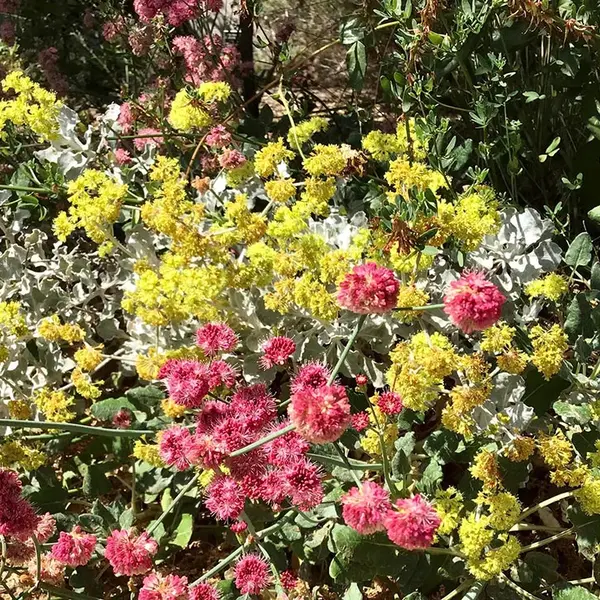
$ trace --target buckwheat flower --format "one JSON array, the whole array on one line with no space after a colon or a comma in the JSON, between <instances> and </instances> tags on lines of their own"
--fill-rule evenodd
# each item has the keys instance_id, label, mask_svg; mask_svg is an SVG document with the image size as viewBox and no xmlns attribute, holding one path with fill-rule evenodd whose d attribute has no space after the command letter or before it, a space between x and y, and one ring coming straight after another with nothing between
<instances>
[{"instance_id":1,"label":"buckwheat flower","mask_svg":"<svg viewBox=\"0 0 600 600\"><path fill-rule=\"evenodd\" d=\"M247 159L242 153L235 149L224 149L219 158L219 162L220 166L224 169L234 169L239 167L246 163Z\"/></svg>"},{"instance_id":2,"label":"buckwheat flower","mask_svg":"<svg viewBox=\"0 0 600 600\"><path fill-rule=\"evenodd\" d=\"M377 406L383 414L392 416L400 413L403 409L403 404L400 395L394 392L387 391L381 394L377 400Z\"/></svg>"},{"instance_id":3,"label":"buckwheat flower","mask_svg":"<svg viewBox=\"0 0 600 600\"><path fill-rule=\"evenodd\" d=\"M348 525L363 535L368 535L378 531L384 530L384 519L391 508L388 492L384 490L381 486L373 482L367 481L359 487L355 487L342 497L341 501L343 518Z\"/></svg>"},{"instance_id":4,"label":"buckwheat flower","mask_svg":"<svg viewBox=\"0 0 600 600\"><path fill-rule=\"evenodd\" d=\"M271 582L271 578L268 564L264 559L255 554L248 554L238 561L235 567L235 586L244 594L260 594Z\"/></svg>"},{"instance_id":5,"label":"buckwheat flower","mask_svg":"<svg viewBox=\"0 0 600 600\"><path fill-rule=\"evenodd\" d=\"M230 389L235 383L237 377L237 373L236 369L224 361L222 360L215 360L209 364L207 373L209 386L211 391L216 389L222 386Z\"/></svg>"},{"instance_id":6,"label":"buckwheat flower","mask_svg":"<svg viewBox=\"0 0 600 600\"><path fill-rule=\"evenodd\" d=\"M324 363L316 362L309 362L300 368L296 376L292 378L291 387L292 392L295 393L306 388L314 389L319 388L327 384L331 374L330 370Z\"/></svg>"},{"instance_id":7,"label":"buckwheat flower","mask_svg":"<svg viewBox=\"0 0 600 600\"><path fill-rule=\"evenodd\" d=\"M568 292L569 287L567 279L563 276L556 273L549 273L543 278L537 279L526 285L525 292L527 295L533 298L538 297L545 297L555 302L559 300L561 296Z\"/></svg>"},{"instance_id":8,"label":"buckwheat flower","mask_svg":"<svg viewBox=\"0 0 600 600\"><path fill-rule=\"evenodd\" d=\"M600 479L589 476L585 481L580 489L575 492L575 497L580 504L582 509L586 515L600 514Z\"/></svg>"},{"instance_id":9,"label":"buckwheat flower","mask_svg":"<svg viewBox=\"0 0 600 600\"><path fill-rule=\"evenodd\" d=\"M143 585L139 593L138 600L189 600L188 589L188 582L187 578L172 574L163 575L159 573L153 572L144 577Z\"/></svg>"},{"instance_id":10,"label":"buckwheat flower","mask_svg":"<svg viewBox=\"0 0 600 600\"><path fill-rule=\"evenodd\" d=\"M227 145L231 142L231 135L226 129L223 125L217 125L210 130L205 139L205 144L210 147L215 148L221 148Z\"/></svg>"},{"instance_id":11,"label":"buckwheat flower","mask_svg":"<svg viewBox=\"0 0 600 600\"><path fill-rule=\"evenodd\" d=\"M502 485L498 462L496 453L486 449L481 449L473 460L473 463L470 468L470 472L475 478L481 480L485 491L493 491Z\"/></svg>"},{"instance_id":12,"label":"buckwheat flower","mask_svg":"<svg viewBox=\"0 0 600 600\"><path fill-rule=\"evenodd\" d=\"M234 350L238 343L238 337L232 329L224 323L209 323L197 329L196 336L196 343L203 351L208 356L214 356L217 354Z\"/></svg>"},{"instance_id":13,"label":"buckwheat flower","mask_svg":"<svg viewBox=\"0 0 600 600\"><path fill-rule=\"evenodd\" d=\"M307 453L310 448L310 444L294 431L288 433L273 440L265 445L266 457L269 463L276 466L284 466L295 461L301 456ZM276 426L274 430L282 429L290 423L284 421Z\"/></svg>"},{"instance_id":14,"label":"buckwheat flower","mask_svg":"<svg viewBox=\"0 0 600 600\"><path fill-rule=\"evenodd\" d=\"M117 120L117 124L121 127L121 132L125 134L129 133L133 130L134 118L132 110L132 106L129 102L125 102L119 106L119 114Z\"/></svg>"},{"instance_id":15,"label":"buckwheat flower","mask_svg":"<svg viewBox=\"0 0 600 600\"><path fill-rule=\"evenodd\" d=\"M193 587L190 588L189 593L189 600L219 600L220 595L218 591L215 587L208 583L202 582Z\"/></svg>"},{"instance_id":16,"label":"buckwheat flower","mask_svg":"<svg viewBox=\"0 0 600 600\"><path fill-rule=\"evenodd\" d=\"M316 389L306 388L293 394L288 409L288 413L292 424L296 426L298 433L308 441L314 443L326 443L335 441L340 437L349 425L351 420L350 407L345 388L339 385L326 385Z\"/></svg>"},{"instance_id":17,"label":"buckwheat flower","mask_svg":"<svg viewBox=\"0 0 600 600\"><path fill-rule=\"evenodd\" d=\"M34 534L37 539L39 543L43 544L47 542L54 534L56 530L56 520L51 514L47 512L39 517L39 518Z\"/></svg>"},{"instance_id":18,"label":"buckwheat flower","mask_svg":"<svg viewBox=\"0 0 600 600\"><path fill-rule=\"evenodd\" d=\"M206 490L207 496L205 502L206 507L220 520L233 519L237 519L244 509L245 495L236 481L231 476L222 476L214 479Z\"/></svg>"},{"instance_id":19,"label":"buckwheat flower","mask_svg":"<svg viewBox=\"0 0 600 600\"><path fill-rule=\"evenodd\" d=\"M200 466L205 469L209 469L218 467L224 459L227 453L227 448L211 435L196 432L195 436L191 436L185 445L185 459L191 464Z\"/></svg>"},{"instance_id":20,"label":"buckwheat flower","mask_svg":"<svg viewBox=\"0 0 600 600\"><path fill-rule=\"evenodd\" d=\"M105 557L109 562L116 576L126 575L127 576L140 575L149 571L152 567L152 558L158 550L158 545L156 541L149 536L147 532L143 532L138 536L131 530L113 530L107 539L105 553Z\"/></svg>"},{"instance_id":21,"label":"buckwheat flower","mask_svg":"<svg viewBox=\"0 0 600 600\"><path fill-rule=\"evenodd\" d=\"M230 405L231 411L238 421L235 428L239 430L239 420L243 419L245 427L247 431L256 431L261 429L271 422L277 416L277 407L275 401L266 388L265 384L256 384L249 386L244 386L237 389L232 397Z\"/></svg>"},{"instance_id":22,"label":"buckwheat flower","mask_svg":"<svg viewBox=\"0 0 600 600\"><path fill-rule=\"evenodd\" d=\"M283 588L288 591L295 589L299 581L298 577L294 572L290 570L285 570L280 575L280 581Z\"/></svg>"},{"instance_id":23,"label":"buckwheat flower","mask_svg":"<svg viewBox=\"0 0 600 600\"><path fill-rule=\"evenodd\" d=\"M187 454L192 435L188 429L184 427L172 427L162 431L159 444L159 454L164 463L175 468L180 471L187 470L190 466L190 462Z\"/></svg>"},{"instance_id":24,"label":"buckwheat flower","mask_svg":"<svg viewBox=\"0 0 600 600\"><path fill-rule=\"evenodd\" d=\"M52 547L51 552L53 558L66 565L72 567L82 566L88 563L94 551L97 539L94 535L84 532L79 525L74 527L70 533L60 532L59 539Z\"/></svg>"},{"instance_id":25,"label":"buckwheat flower","mask_svg":"<svg viewBox=\"0 0 600 600\"><path fill-rule=\"evenodd\" d=\"M368 381L368 380L367 376L363 374L358 374L355 379L356 383L358 386L362 386L367 385Z\"/></svg>"},{"instance_id":26,"label":"buckwheat flower","mask_svg":"<svg viewBox=\"0 0 600 600\"><path fill-rule=\"evenodd\" d=\"M123 166L131 163L132 159L131 154L126 150L122 148L117 148L114 152L115 161L119 165Z\"/></svg>"},{"instance_id":27,"label":"buckwheat flower","mask_svg":"<svg viewBox=\"0 0 600 600\"><path fill-rule=\"evenodd\" d=\"M63 586L65 575L65 565L57 560L49 553L41 554L40 567L40 580L46 583L57 586ZM37 577L37 560L34 558L29 561L28 568L29 574L33 577Z\"/></svg>"},{"instance_id":28,"label":"buckwheat flower","mask_svg":"<svg viewBox=\"0 0 600 600\"><path fill-rule=\"evenodd\" d=\"M259 361L262 368L266 370L276 366L282 366L286 364L288 360L294 353L296 349L296 344L292 339L282 336L278 336L268 339L262 346L263 355Z\"/></svg>"},{"instance_id":29,"label":"buckwheat flower","mask_svg":"<svg viewBox=\"0 0 600 600\"><path fill-rule=\"evenodd\" d=\"M246 522L240 520L233 523L229 528L231 531L237 534L241 533L247 530L247 526L248 527Z\"/></svg>"},{"instance_id":30,"label":"buckwheat flower","mask_svg":"<svg viewBox=\"0 0 600 600\"><path fill-rule=\"evenodd\" d=\"M337 299L340 306L358 314L385 313L391 311L396 307L399 289L399 282L392 271L373 262L355 266L352 271L345 276L338 288Z\"/></svg>"},{"instance_id":31,"label":"buckwheat flower","mask_svg":"<svg viewBox=\"0 0 600 600\"><path fill-rule=\"evenodd\" d=\"M126 409L121 409L114 414L112 419L112 423L116 428L121 429L128 429L131 425L131 413Z\"/></svg>"},{"instance_id":32,"label":"buckwheat flower","mask_svg":"<svg viewBox=\"0 0 600 600\"><path fill-rule=\"evenodd\" d=\"M22 538L30 537L34 532L39 522L39 518L35 513L33 508L30 503L21 496L22 485L17 475L14 471L0 469L0 535L7 536L18 536Z\"/></svg>"},{"instance_id":33,"label":"buckwheat flower","mask_svg":"<svg viewBox=\"0 0 600 600\"><path fill-rule=\"evenodd\" d=\"M559 371L562 364L564 354L568 347L568 340L567 336L560 326L555 323L549 330L545 330L539 325L532 327L530 334L533 350L531 357L531 361L543 375L545 379L549 379Z\"/></svg>"},{"instance_id":34,"label":"buckwheat flower","mask_svg":"<svg viewBox=\"0 0 600 600\"><path fill-rule=\"evenodd\" d=\"M469 272L450 284L449 290L444 298L445 312L449 315L452 322L467 334L490 327L500 319L503 305L506 299L495 285L487 280L481 272Z\"/></svg>"},{"instance_id":35,"label":"buckwheat flower","mask_svg":"<svg viewBox=\"0 0 600 600\"><path fill-rule=\"evenodd\" d=\"M168 360L161 368L158 375L159 379L166 379L166 385L169 393L169 397L176 403L189 408L197 408L201 406L205 397L208 393L210 388L209 383L208 370L207 366L197 361L191 360Z\"/></svg>"},{"instance_id":36,"label":"buckwheat flower","mask_svg":"<svg viewBox=\"0 0 600 600\"><path fill-rule=\"evenodd\" d=\"M394 508L390 510L384 520L384 525L391 541L403 548L410 550L424 549L431 545L441 520L433 507L418 494L409 499L399 499L394 504Z\"/></svg>"},{"instance_id":37,"label":"buckwheat flower","mask_svg":"<svg viewBox=\"0 0 600 600\"><path fill-rule=\"evenodd\" d=\"M565 468L571 462L573 455L573 447L571 443L566 437L562 430L558 430L555 435L551 436L540 434L538 441L538 449L545 462L550 468L555 469Z\"/></svg>"},{"instance_id":38,"label":"buckwheat flower","mask_svg":"<svg viewBox=\"0 0 600 600\"><path fill-rule=\"evenodd\" d=\"M291 502L301 510L304 511L310 510L322 502L323 498L322 477L320 468L315 464L304 458L300 458L284 467L283 472L284 480L286 481L287 493L290 497Z\"/></svg>"},{"instance_id":39,"label":"buckwheat flower","mask_svg":"<svg viewBox=\"0 0 600 600\"><path fill-rule=\"evenodd\" d=\"M361 432L368 428L370 421L370 416L366 411L362 411L351 416L351 424L352 428L359 432Z\"/></svg>"}]
</instances>

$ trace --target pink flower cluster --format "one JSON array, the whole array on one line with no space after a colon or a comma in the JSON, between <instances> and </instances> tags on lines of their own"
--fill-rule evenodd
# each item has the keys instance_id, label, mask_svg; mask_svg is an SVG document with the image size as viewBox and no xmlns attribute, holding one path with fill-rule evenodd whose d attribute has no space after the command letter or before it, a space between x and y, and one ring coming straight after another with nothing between
<instances>
[{"instance_id":1,"label":"pink flower cluster","mask_svg":"<svg viewBox=\"0 0 600 600\"><path fill-rule=\"evenodd\" d=\"M391 311L396 307L399 290L399 282L392 271L373 262L356 266L345 277L339 285L337 297L340 306L358 314L385 313Z\"/></svg>"},{"instance_id":2,"label":"pink flower cluster","mask_svg":"<svg viewBox=\"0 0 600 600\"><path fill-rule=\"evenodd\" d=\"M114 530L107 539L105 553L105 557L109 562L116 576L124 575L128 576L139 575L146 573L152 568L152 558L158 550L158 543L145 532L143 532L138 536L131 530Z\"/></svg>"},{"instance_id":3,"label":"pink flower cluster","mask_svg":"<svg viewBox=\"0 0 600 600\"><path fill-rule=\"evenodd\" d=\"M381 394L377 402L378 407L382 413L391 416L399 414L403 409L403 403L400 395L394 392L389 391Z\"/></svg>"},{"instance_id":4,"label":"pink flower cluster","mask_svg":"<svg viewBox=\"0 0 600 600\"><path fill-rule=\"evenodd\" d=\"M207 35L202 41L190 36L178 36L173 39L173 48L176 53L182 56L186 67L185 80L195 86L205 81L214 81L231 80L233 73L240 63L240 56L236 47L232 45L224 45L221 37L215 34L211 37Z\"/></svg>"},{"instance_id":5,"label":"pink flower cluster","mask_svg":"<svg viewBox=\"0 0 600 600\"><path fill-rule=\"evenodd\" d=\"M21 496L22 486L17 474L13 471L4 469L0 469L0 535L7 536L14 536L23 540L33 535L39 523L40 519L36 514L31 504Z\"/></svg>"},{"instance_id":6,"label":"pink flower cluster","mask_svg":"<svg viewBox=\"0 0 600 600\"><path fill-rule=\"evenodd\" d=\"M261 557L255 554L248 554L238 561L235 567L235 584L239 591L245 594L260 594L271 582L271 577L268 563Z\"/></svg>"},{"instance_id":7,"label":"pink flower cluster","mask_svg":"<svg viewBox=\"0 0 600 600\"><path fill-rule=\"evenodd\" d=\"M500 319L503 305L506 299L495 285L486 279L481 272L470 272L462 275L458 280L451 283L444 299L444 310L450 317L451 321L466 333L469 334L477 330L483 330L490 327Z\"/></svg>"},{"instance_id":8,"label":"pink flower cluster","mask_svg":"<svg viewBox=\"0 0 600 600\"><path fill-rule=\"evenodd\" d=\"M368 535L385 529L390 540L404 549L411 550L423 549L431 546L436 532L440 524L441 520L434 508L418 494L409 499L398 499L392 507L388 492L379 485L373 482L366 481L358 488L353 488L341 499L343 518L348 525L363 535Z\"/></svg>"},{"instance_id":9,"label":"pink flower cluster","mask_svg":"<svg viewBox=\"0 0 600 600\"><path fill-rule=\"evenodd\" d=\"M9 538L7 546L7 557L13 565L23 565L35 558L35 546L32 537L28 536L17 536ZM50 513L46 513L40 516L37 524L33 533L39 544L44 544L49 540L55 532L56 524L54 517Z\"/></svg>"},{"instance_id":10,"label":"pink flower cluster","mask_svg":"<svg viewBox=\"0 0 600 600\"><path fill-rule=\"evenodd\" d=\"M275 366L284 366L296 350L296 345L294 341L287 337L279 336L268 339L261 347L263 354L260 360L260 364L263 369L269 369Z\"/></svg>"},{"instance_id":11,"label":"pink flower cluster","mask_svg":"<svg viewBox=\"0 0 600 600\"><path fill-rule=\"evenodd\" d=\"M66 565L72 567L82 566L88 563L94 550L97 540L96 536L84 532L80 526L76 526L70 533L60 532L59 539L52 547L51 552L53 558Z\"/></svg>"},{"instance_id":12,"label":"pink flower cluster","mask_svg":"<svg viewBox=\"0 0 600 600\"><path fill-rule=\"evenodd\" d=\"M218 600L219 594L215 587L207 583L200 583L193 587L188 585L188 581L187 577L173 574L162 574L154 571L145 576L138 598L140 600Z\"/></svg>"},{"instance_id":13,"label":"pink flower cluster","mask_svg":"<svg viewBox=\"0 0 600 600\"><path fill-rule=\"evenodd\" d=\"M64 96L68 90L68 83L66 78L60 71L58 64L59 55L58 54L58 50L54 47L50 47L42 50L38 53L38 61L45 78L50 88L60 96Z\"/></svg>"}]
</instances>

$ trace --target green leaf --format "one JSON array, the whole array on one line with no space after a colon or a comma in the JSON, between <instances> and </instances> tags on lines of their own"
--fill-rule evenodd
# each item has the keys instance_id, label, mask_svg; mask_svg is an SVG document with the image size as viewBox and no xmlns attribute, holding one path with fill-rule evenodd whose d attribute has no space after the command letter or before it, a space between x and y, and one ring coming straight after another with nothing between
<instances>
[{"instance_id":1,"label":"green leaf","mask_svg":"<svg viewBox=\"0 0 600 600\"><path fill-rule=\"evenodd\" d=\"M193 533L194 519L191 514L186 513L181 515L175 531L175 536L171 543L173 545L183 548L187 547Z\"/></svg>"},{"instance_id":2,"label":"green leaf","mask_svg":"<svg viewBox=\"0 0 600 600\"><path fill-rule=\"evenodd\" d=\"M578 293L571 301L567 310L564 328L570 339L573 343L580 334L585 338L589 338L593 336L595 332L594 324L592 320L592 309L585 293Z\"/></svg>"},{"instance_id":3,"label":"green leaf","mask_svg":"<svg viewBox=\"0 0 600 600\"><path fill-rule=\"evenodd\" d=\"M90 407L90 411L93 416L99 420L106 421L110 421L116 413L123 409L126 409L132 412L138 409L125 397L120 397L118 398L111 398L99 401L95 403Z\"/></svg>"},{"instance_id":4,"label":"green leaf","mask_svg":"<svg viewBox=\"0 0 600 600\"><path fill-rule=\"evenodd\" d=\"M109 492L113 488L105 473L105 465L93 465L81 464L79 469L83 476L83 491L86 496L97 498Z\"/></svg>"},{"instance_id":5,"label":"green leaf","mask_svg":"<svg viewBox=\"0 0 600 600\"><path fill-rule=\"evenodd\" d=\"M409 472L411 468L409 457L413 450L415 445L415 436L414 432L410 432L401 437L394 443L397 450L391 462L392 474L396 479L402 479L403 475Z\"/></svg>"},{"instance_id":6,"label":"green leaf","mask_svg":"<svg viewBox=\"0 0 600 600\"><path fill-rule=\"evenodd\" d=\"M591 271L591 280L590 282L592 290L600 290L600 262L597 261L593 263Z\"/></svg>"},{"instance_id":7,"label":"green leaf","mask_svg":"<svg viewBox=\"0 0 600 600\"><path fill-rule=\"evenodd\" d=\"M138 387L128 390L126 393L127 398L139 408L143 410L149 408L158 406L161 400L165 399L165 394L159 387L152 385Z\"/></svg>"},{"instance_id":8,"label":"green leaf","mask_svg":"<svg viewBox=\"0 0 600 600\"><path fill-rule=\"evenodd\" d=\"M559 564L555 558L549 554L541 552L532 551L527 553L523 559L530 568L535 576L540 580L552 583L558 580L559 576L557 572Z\"/></svg>"},{"instance_id":9,"label":"green leaf","mask_svg":"<svg viewBox=\"0 0 600 600\"><path fill-rule=\"evenodd\" d=\"M571 505L568 510L568 518L575 527L576 540L579 551L587 558L592 560L596 553L596 549L600 541L600 515L589 516L584 513L578 505Z\"/></svg>"},{"instance_id":10,"label":"green leaf","mask_svg":"<svg viewBox=\"0 0 600 600\"><path fill-rule=\"evenodd\" d=\"M589 219L597 223L600 223L600 206L597 206L588 211L587 215Z\"/></svg>"},{"instance_id":11,"label":"green leaf","mask_svg":"<svg viewBox=\"0 0 600 600\"><path fill-rule=\"evenodd\" d=\"M552 594L553 600L598 600L597 596L581 586L576 586L566 583L561 583L552 587Z\"/></svg>"},{"instance_id":12,"label":"green leaf","mask_svg":"<svg viewBox=\"0 0 600 600\"><path fill-rule=\"evenodd\" d=\"M584 424L590 421L592 417L589 406L585 404L578 405L563 401L556 401L553 406L554 411L561 417L567 421L573 421L580 424Z\"/></svg>"},{"instance_id":13,"label":"green leaf","mask_svg":"<svg viewBox=\"0 0 600 600\"><path fill-rule=\"evenodd\" d=\"M343 600L362 600L363 596L358 585L353 582L347 589L344 594Z\"/></svg>"},{"instance_id":14,"label":"green leaf","mask_svg":"<svg viewBox=\"0 0 600 600\"><path fill-rule=\"evenodd\" d=\"M461 436L447 429L435 431L427 437L424 443L423 448L426 454L437 457L439 461L443 464L453 461L456 453L461 445L464 446Z\"/></svg>"},{"instance_id":15,"label":"green leaf","mask_svg":"<svg viewBox=\"0 0 600 600\"><path fill-rule=\"evenodd\" d=\"M429 495L433 495L437 487L443 476L441 465L434 457L430 459L429 463L423 472L421 478L416 485L416 489Z\"/></svg>"},{"instance_id":16,"label":"green leaf","mask_svg":"<svg viewBox=\"0 0 600 600\"><path fill-rule=\"evenodd\" d=\"M234 583L233 579L224 579L226 580L221 580L216 583L216 587L219 593L220 600L233 600L238 597Z\"/></svg>"},{"instance_id":17,"label":"green leaf","mask_svg":"<svg viewBox=\"0 0 600 600\"><path fill-rule=\"evenodd\" d=\"M119 524L121 528L126 529L130 528L133 524L135 519L134 514L131 508L129 508L122 513L119 518Z\"/></svg>"},{"instance_id":18,"label":"green leaf","mask_svg":"<svg viewBox=\"0 0 600 600\"><path fill-rule=\"evenodd\" d=\"M559 397L560 392L567 388L571 384L558 376L554 376L548 381L544 379L543 375L536 370L532 370L527 374L526 381L526 387L525 394L523 398L524 403L533 408L537 416L541 417L547 412L555 398Z\"/></svg>"},{"instance_id":19,"label":"green leaf","mask_svg":"<svg viewBox=\"0 0 600 600\"><path fill-rule=\"evenodd\" d=\"M358 90L362 89L366 72L366 65L367 63L365 45L360 41L356 41L348 49L346 57L350 83L353 89Z\"/></svg>"},{"instance_id":20,"label":"green leaf","mask_svg":"<svg viewBox=\"0 0 600 600\"><path fill-rule=\"evenodd\" d=\"M573 267L586 265L591 261L593 246L591 236L587 233L583 232L578 235L569 246L564 258L565 263Z\"/></svg>"},{"instance_id":21,"label":"green leaf","mask_svg":"<svg viewBox=\"0 0 600 600\"><path fill-rule=\"evenodd\" d=\"M350 45L365 38L365 29L363 24L356 18L350 18L350 19L342 23L340 27L340 40L343 45Z\"/></svg>"}]
</instances>

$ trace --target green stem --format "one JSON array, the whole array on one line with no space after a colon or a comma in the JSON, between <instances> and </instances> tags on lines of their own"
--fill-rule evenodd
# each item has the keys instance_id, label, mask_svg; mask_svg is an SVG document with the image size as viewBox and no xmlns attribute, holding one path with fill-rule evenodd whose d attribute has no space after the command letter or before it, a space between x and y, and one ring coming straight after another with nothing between
<instances>
[{"instance_id":1,"label":"green stem","mask_svg":"<svg viewBox=\"0 0 600 600\"><path fill-rule=\"evenodd\" d=\"M534 513L539 509L559 501L574 496L574 491L568 491L554 496L527 509L519 516L518 522L522 521L530 515Z\"/></svg>"},{"instance_id":2,"label":"green stem","mask_svg":"<svg viewBox=\"0 0 600 600\"><path fill-rule=\"evenodd\" d=\"M383 470L383 464L374 464L347 458L347 462L340 461L333 457L312 453L308 452L307 456L325 464L329 464L346 468L350 470L367 471L379 471Z\"/></svg>"},{"instance_id":3,"label":"green stem","mask_svg":"<svg viewBox=\"0 0 600 600\"><path fill-rule=\"evenodd\" d=\"M41 421L18 420L8 419L0 419L0 426L8 426L16 428L25 428L47 430L61 430L101 436L116 437L130 437L134 438L146 435L154 435L156 431L146 430L110 429L98 427L88 426L72 423Z\"/></svg>"},{"instance_id":4,"label":"green stem","mask_svg":"<svg viewBox=\"0 0 600 600\"><path fill-rule=\"evenodd\" d=\"M49 189L45 188L13 185L0 185L0 189L5 190L18 191L23 192L42 193L46 193L50 194L54 192Z\"/></svg>"},{"instance_id":5,"label":"green stem","mask_svg":"<svg viewBox=\"0 0 600 600\"><path fill-rule=\"evenodd\" d=\"M352 346L358 334L368 315L361 315L358 320L356 325L349 338L344 349L341 354L337 363L334 368L330 377L326 385L331 385L334 381L339 371L343 365Z\"/></svg>"},{"instance_id":6,"label":"green stem","mask_svg":"<svg viewBox=\"0 0 600 600\"><path fill-rule=\"evenodd\" d=\"M294 430L296 426L292 425L288 425L282 429L275 431L268 435L261 438L253 443L239 449L229 454L229 457L234 457L242 455L251 451L265 444Z\"/></svg>"},{"instance_id":7,"label":"green stem","mask_svg":"<svg viewBox=\"0 0 600 600\"><path fill-rule=\"evenodd\" d=\"M528 592L519 586L515 583L503 573L501 573L500 576L503 581L510 587L514 589L520 596L529 600L540 600L538 597Z\"/></svg>"},{"instance_id":8,"label":"green stem","mask_svg":"<svg viewBox=\"0 0 600 600\"><path fill-rule=\"evenodd\" d=\"M355 471L351 466L346 455L340 446L339 441L334 442L334 446L340 457L345 468L350 470L352 476L355 482L360 489L361 486L361 481Z\"/></svg>"},{"instance_id":9,"label":"green stem","mask_svg":"<svg viewBox=\"0 0 600 600\"><path fill-rule=\"evenodd\" d=\"M462 592L466 590L472 586L476 581L472 579L468 579L461 584L452 591L443 597L441 600L450 600Z\"/></svg>"},{"instance_id":10,"label":"green stem","mask_svg":"<svg viewBox=\"0 0 600 600\"><path fill-rule=\"evenodd\" d=\"M575 530L574 528L569 528L559 533L544 539L522 547L520 551L520 554L524 553L531 550L544 546L562 538L573 535Z\"/></svg>"},{"instance_id":11,"label":"green stem","mask_svg":"<svg viewBox=\"0 0 600 600\"><path fill-rule=\"evenodd\" d=\"M192 478L183 488L157 520L153 522L147 530L147 534L151 535L170 513L192 487L196 483L200 476L200 472L197 472Z\"/></svg>"},{"instance_id":12,"label":"green stem","mask_svg":"<svg viewBox=\"0 0 600 600\"><path fill-rule=\"evenodd\" d=\"M423 306L405 307L398 307L393 310L399 311L426 311L431 310L431 311L439 309L444 308L445 304L441 303L439 304L432 304Z\"/></svg>"}]
</instances>

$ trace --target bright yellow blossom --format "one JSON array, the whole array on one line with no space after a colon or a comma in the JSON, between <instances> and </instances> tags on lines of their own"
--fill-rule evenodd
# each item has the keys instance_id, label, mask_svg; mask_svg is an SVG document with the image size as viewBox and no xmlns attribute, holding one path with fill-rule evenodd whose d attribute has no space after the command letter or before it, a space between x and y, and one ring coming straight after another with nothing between
<instances>
[{"instance_id":1,"label":"bright yellow blossom","mask_svg":"<svg viewBox=\"0 0 600 600\"><path fill-rule=\"evenodd\" d=\"M549 330L545 330L539 325L534 326L530 332L530 336L533 348L533 352L531 356L531 361L543 375L545 379L549 379L559 371L562 364L564 354L568 347L568 342L566 333L562 330L560 326L555 324Z\"/></svg>"},{"instance_id":2,"label":"bright yellow blossom","mask_svg":"<svg viewBox=\"0 0 600 600\"><path fill-rule=\"evenodd\" d=\"M532 298L540 297L544 297L555 302L560 299L561 296L567 293L569 288L567 280L564 276L556 273L550 273L542 278L534 280L528 284L525 289L525 293Z\"/></svg>"}]
</instances>

